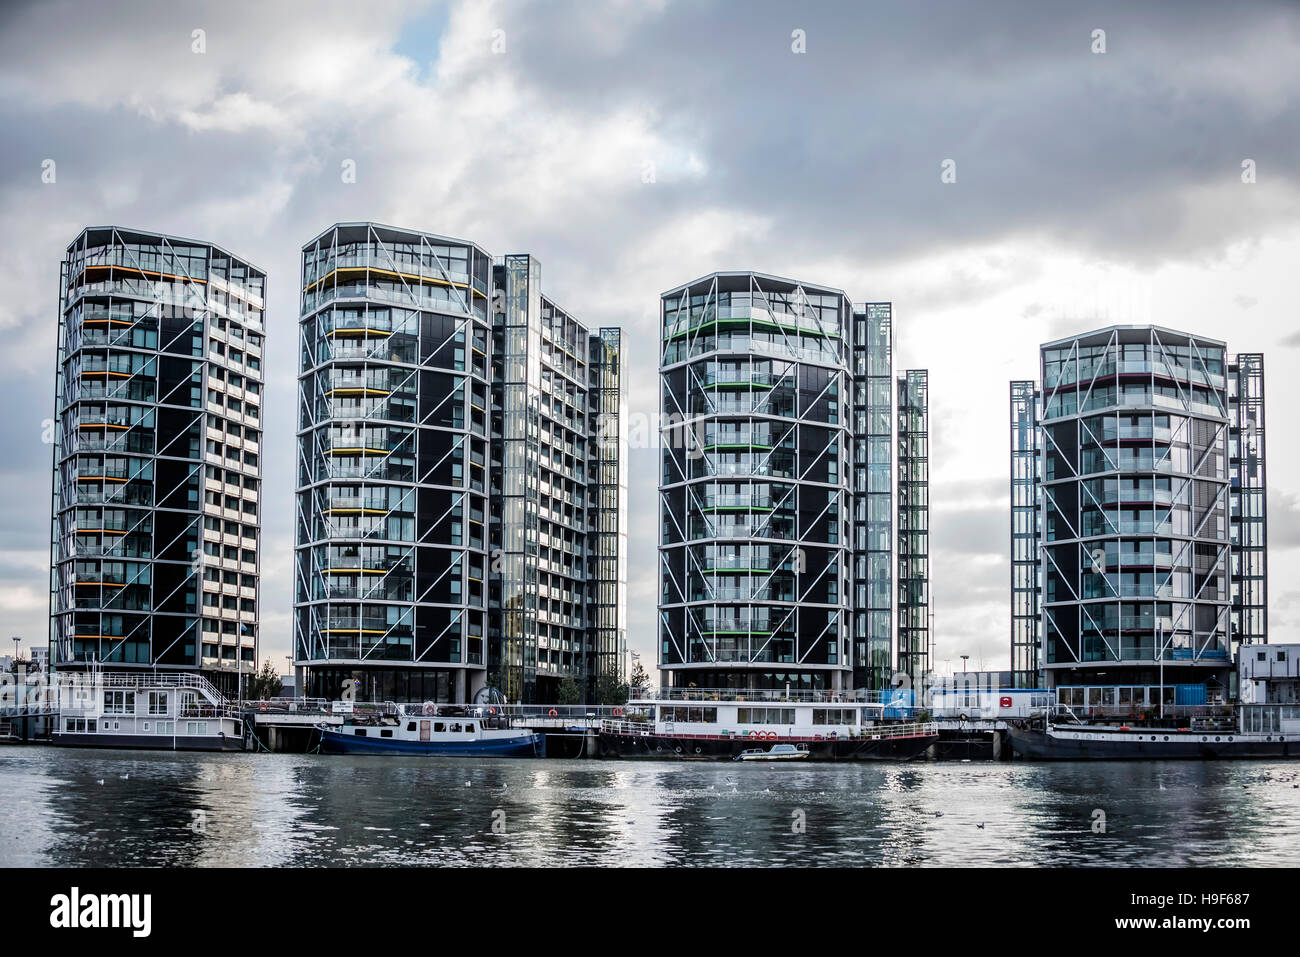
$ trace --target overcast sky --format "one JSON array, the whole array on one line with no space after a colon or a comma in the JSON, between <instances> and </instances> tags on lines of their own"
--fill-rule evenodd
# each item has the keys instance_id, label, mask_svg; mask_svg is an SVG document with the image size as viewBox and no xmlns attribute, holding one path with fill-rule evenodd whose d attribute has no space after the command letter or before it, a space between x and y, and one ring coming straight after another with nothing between
<instances>
[{"instance_id":1,"label":"overcast sky","mask_svg":"<svg viewBox=\"0 0 1300 957\"><path fill-rule=\"evenodd\" d=\"M1230 350L1266 353L1272 641L1300 640L1300 451L1287 441L1300 405L1300 6L1292 2L1038 3L553 2L549 3L138 2L119 8L87 0L0 8L0 331L0 448L0 635L43 645L47 631L50 456L40 425L52 415L59 259L83 225L123 224L218 243L268 271L265 446L263 532L262 653L281 663L289 651L292 455L300 245L334 221L375 220L476 241L495 255L530 251L541 260L544 292L591 326L622 325L629 335L631 412L655 413L658 293L715 269L752 269L842 288L854 299L894 302L897 369L928 367L931 378L933 592L938 666L1008 668L1008 379L1035 376L1038 343L1103 324L1153 322L1227 340ZM655 452L632 451L629 645L653 661L657 508ZM44 161L55 160L55 182L41 181ZM343 161L355 161L355 184L340 176ZM949 160L957 181L940 180Z\"/></svg>"}]
</instances>

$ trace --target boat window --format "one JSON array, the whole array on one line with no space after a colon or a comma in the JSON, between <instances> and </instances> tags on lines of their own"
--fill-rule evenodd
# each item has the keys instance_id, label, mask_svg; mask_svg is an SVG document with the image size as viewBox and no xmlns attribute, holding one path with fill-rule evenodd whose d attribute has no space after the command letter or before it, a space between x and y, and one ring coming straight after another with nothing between
<instances>
[{"instance_id":1,"label":"boat window","mask_svg":"<svg viewBox=\"0 0 1300 957\"><path fill-rule=\"evenodd\" d=\"M103 711L107 714L123 714L134 713L135 707L135 693L128 691L104 691Z\"/></svg>"},{"instance_id":2,"label":"boat window","mask_svg":"<svg viewBox=\"0 0 1300 957\"><path fill-rule=\"evenodd\" d=\"M151 715L166 715L168 712L168 692L164 691L150 691L148 694L148 713Z\"/></svg>"},{"instance_id":3,"label":"boat window","mask_svg":"<svg viewBox=\"0 0 1300 957\"><path fill-rule=\"evenodd\" d=\"M381 737L386 738L392 738L392 729L382 729L380 732Z\"/></svg>"},{"instance_id":4,"label":"boat window","mask_svg":"<svg viewBox=\"0 0 1300 957\"><path fill-rule=\"evenodd\" d=\"M465 732L469 733L474 731L474 723L468 723L465 727Z\"/></svg>"},{"instance_id":5,"label":"boat window","mask_svg":"<svg viewBox=\"0 0 1300 957\"><path fill-rule=\"evenodd\" d=\"M97 719L87 719L85 730L88 732L93 733L97 732Z\"/></svg>"},{"instance_id":6,"label":"boat window","mask_svg":"<svg viewBox=\"0 0 1300 957\"><path fill-rule=\"evenodd\" d=\"M366 729L362 728L354 728L354 735L359 736L366 736Z\"/></svg>"},{"instance_id":7,"label":"boat window","mask_svg":"<svg viewBox=\"0 0 1300 957\"><path fill-rule=\"evenodd\" d=\"M782 724L793 725L795 721L795 708L753 708L743 707L737 709L737 720L741 723L764 724Z\"/></svg>"},{"instance_id":8,"label":"boat window","mask_svg":"<svg viewBox=\"0 0 1300 957\"><path fill-rule=\"evenodd\" d=\"M857 709L847 709L832 708L828 709L813 709L813 725L851 725L855 724Z\"/></svg>"},{"instance_id":9,"label":"boat window","mask_svg":"<svg viewBox=\"0 0 1300 957\"><path fill-rule=\"evenodd\" d=\"M686 723L717 723L717 707L687 707L661 707L661 720L666 721Z\"/></svg>"},{"instance_id":10,"label":"boat window","mask_svg":"<svg viewBox=\"0 0 1300 957\"><path fill-rule=\"evenodd\" d=\"M416 730L416 725L414 721L408 723L406 729L408 732L412 732Z\"/></svg>"},{"instance_id":11,"label":"boat window","mask_svg":"<svg viewBox=\"0 0 1300 957\"><path fill-rule=\"evenodd\" d=\"M446 731L446 725L442 722L435 722L434 727L434 731L440 733Z\"/></svg>"}]
</instances>

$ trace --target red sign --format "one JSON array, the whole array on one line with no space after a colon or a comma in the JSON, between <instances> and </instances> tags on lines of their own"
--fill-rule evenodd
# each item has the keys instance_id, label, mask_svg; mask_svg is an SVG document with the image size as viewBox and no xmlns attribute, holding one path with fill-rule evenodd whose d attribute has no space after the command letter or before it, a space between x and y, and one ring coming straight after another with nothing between
<instances>
[{"instance_id":1,"label":"red sign","mask_svg":"<svg viewBox=\"0 0 1300 957\"><path fill-rule=\"evenodd\" d=\"M1011 696L1000 696L1000 708L1008 708L1012 707L1012 700Z\"/></svg>"}]
</instances>

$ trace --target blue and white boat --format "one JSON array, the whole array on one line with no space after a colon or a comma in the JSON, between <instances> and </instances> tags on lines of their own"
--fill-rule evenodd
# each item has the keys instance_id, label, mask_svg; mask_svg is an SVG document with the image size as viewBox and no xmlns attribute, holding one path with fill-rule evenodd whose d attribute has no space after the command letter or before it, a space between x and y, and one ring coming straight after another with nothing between
<instances>
[{"instance_id":1,"label":"blue and white boat","mask_svg":"<svg viewBox=\"0 0 1300 957\"><path fill-rule=\"evenodd\" d=\"M545 757L545 740L543 735L530 730L510 727L507 720L484 708L439 708L413 706L409 709L399 707L396 714L350 717L339 727L319 726L321 751L325 753L346 754L422 755L521 757Z\"/></svg>"}]
</instances>

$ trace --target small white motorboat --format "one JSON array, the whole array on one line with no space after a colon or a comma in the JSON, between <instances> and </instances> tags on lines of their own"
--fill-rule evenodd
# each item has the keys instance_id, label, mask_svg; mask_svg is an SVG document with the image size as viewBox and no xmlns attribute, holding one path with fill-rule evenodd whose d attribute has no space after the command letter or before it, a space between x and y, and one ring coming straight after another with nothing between
<instances>
[{"instance_id":1,"label":"small white motorboat","mask_svg":"<svg viewBox=\"0 0 1300 957\"><path fill-rule=\"evenodd\" d=\"M775 744L769 749L748 749L743 751L735 757L735 760L746 761L777 761L806 759L810 756L806 747L792 744Z\"/></svg>"}]
</instances>

